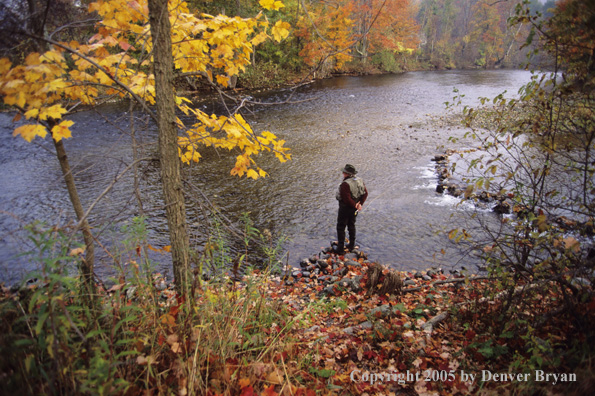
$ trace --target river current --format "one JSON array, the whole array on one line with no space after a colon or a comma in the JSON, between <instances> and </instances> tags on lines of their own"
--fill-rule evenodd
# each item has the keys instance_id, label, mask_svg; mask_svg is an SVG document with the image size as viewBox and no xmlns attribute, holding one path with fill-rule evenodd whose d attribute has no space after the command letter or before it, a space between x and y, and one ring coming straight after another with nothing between
<instances>
[{"instance_id":1,"label":"river current","mask_svg":"<svg viewBox=\"0 0 595 396\"><path fill-rule=\"evenodd\" d=\"M445 233L470 215L465 206L455 206L458 200L435 192L437 180L431 158L446 148L456 148L447 138L464 136L465 130L438 121L446 112L445 102L453 100L453 87L464 95L463 104L476 105L479 97L493 97L505 91L511 97L531 78L525 70L412 72L397 75L339 77L315 82L300 88L291 97L289 89L254 96L258 100L274 103L289 99L289 103L266 106L253 106L244 114L257 132L268 130L285 140L293 159L281 165L271 154L257 157L258 164L270 174L259 180L239 179L229 175L236 156L226 151L205 150L201 162L184 169L188 185L188 215L193 249L202 250L208 234L214 232L206 214L211 204L235 225L243 212L249 212L255 226L289 238L283 246L284 256L292 265L318 252L336 238L337 202L334 195L341 179L340 169L347 163L354 164L369 190L369 199L357 219L358 243L370 258L399 270L425 269L434 266L450 268L474 264L473 258L449 241ZM23 226L38 220L54 225L66 225L74 219L53 147L48 138L28 143L12 136L12 114L2 113L0 118L0 283L13 284L35 267L31 259L20 254L34 249ZM112 105L74 115L73 138L65 141L84 207L88 207L132 160L130 117L127 106ZM109 255L123 255L122 262L132 258L121 246L121 228L139 213L133 187L133 179L130 171L116 183L114 188L97 204L90 217L96 237L110 254L99 247L96 274L105 280L114 273ZM140 170L140 187L143 205L148 217L148 242L156 248L168 243L157 161L142 163ZM156 131L154 125L139 114L134 123L141 156L156 157ZM169 255L151 252L157 270L171 274ZM214 104L207 100L198 105L208 107Z\"/></svg>"}]
</instances>

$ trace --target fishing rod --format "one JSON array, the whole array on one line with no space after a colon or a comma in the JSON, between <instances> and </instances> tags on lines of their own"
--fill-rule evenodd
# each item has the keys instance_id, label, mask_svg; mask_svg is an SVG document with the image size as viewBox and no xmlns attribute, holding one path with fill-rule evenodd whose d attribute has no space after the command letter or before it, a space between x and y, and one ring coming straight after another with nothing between
<instances>
[{"instance_id":1,"label":"fishing rod","mask_svg":"<svg viewBox=\"0 0 595 396\"><path fill-rule=\"evenodd\" d=\"M377 196L367 204L367 208L368 207L375 201L387 192L388 192L390 188L387 188L383 191ZM363 205L361 210L356 210L355 215L356 216L357 216L359 212L363 210Z\"/></svg>"}]
</instances>

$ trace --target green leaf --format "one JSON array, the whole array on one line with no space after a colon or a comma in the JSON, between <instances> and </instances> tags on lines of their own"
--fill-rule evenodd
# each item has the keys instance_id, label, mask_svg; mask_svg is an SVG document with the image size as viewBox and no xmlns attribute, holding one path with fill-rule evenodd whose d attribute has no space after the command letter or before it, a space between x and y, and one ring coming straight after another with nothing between
<instances>
[{"instance_id":1,"label":"green leaf","mask_svg":"<svg viewBox=\"0 0 595 396\"><path fill-rule=\"evenodd\" d=\"M40 336L42 328L45 322L49 316L49 312L46 312L39 316L37 323L35 327L35 333Z\"/></svg>"},{"instance_id":2,"label":"green leaf","mask_svg":"<svg viewBox=\"0 0 595 396\"><path fill-rule=\"evenodd\" d=\"M313 374L315 374L320 377L324 378L328 378L334 375L335 375L336 372L334 370L326 369L322 369L310 368L309 371Z\"/></svg>"}]
</instances>

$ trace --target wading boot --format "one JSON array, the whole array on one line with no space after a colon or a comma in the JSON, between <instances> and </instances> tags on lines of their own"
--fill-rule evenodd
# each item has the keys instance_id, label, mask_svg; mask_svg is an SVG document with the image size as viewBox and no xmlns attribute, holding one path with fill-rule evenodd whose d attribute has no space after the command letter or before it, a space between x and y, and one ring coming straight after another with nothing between
<instances>
[{"instance_id":1,"label":"wading boot","mask_svg":"<svg viewBox=\"0 0 595 396\"><path fill-rule=\"evenodd\" d=\"M343 255L345 252L344 245L337 242L333 242L331 246L332 248L332 252L335 254L339 255Z\"/></svg>"}]
</instances>

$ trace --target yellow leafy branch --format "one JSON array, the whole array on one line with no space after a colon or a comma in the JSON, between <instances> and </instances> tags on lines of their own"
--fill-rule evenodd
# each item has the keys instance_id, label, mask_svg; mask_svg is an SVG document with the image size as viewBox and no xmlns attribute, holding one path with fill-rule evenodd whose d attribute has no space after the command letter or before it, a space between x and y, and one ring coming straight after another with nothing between
<instances>
[{"instance_id":1,"label":"yellow leafy branch","mask_svg":"<svg viewBox=\"0 0 595 396\"><path fill-rule=\"evenodd\" d=\"M77 42L62 43L49 38L31 37L51 44L53 49L42 54L29 54L23 65L14 66L6 59L0 59L0 94L7 105L15 106L26 118L37 122L17 128L14 133L29 141L37 136L46 137L48 130L44 121L52 119L52 136L57 141L71 137L72 121L60 121L68 112L65 105L69 100L95 105L100 93L132 96L155 121L156 117L147 102L154 103L154 77L140 70L148 64L130 55L138 56L138 50L149 55L152 47L149 31L147 1L143 0L99 0L89 5L89 11L98 13L102 19L97 26L97 32L85 45ZM231 76L236 75L248 65L254 47L267 38L268 21L259 15L254 18L203 15L199 18L189 12L185 2L176 0L169 3L174 57L178 75L200 75L221 92L220 86L226 87ZM283 142L267 131L258 137L248 124L237 112L242 105L227 117L209 116L188 106L189 99L177 97L177 107L186 114L193 113L197 121L193 128L186 128L180 119L177 125L188 134L179 140L179 154L183 163L198 162L201 157L198 151L199 146L209 145L230 150L239 149L241 153L231 174L246 175L251 178L263 177L267 173L256 166L252 157L262 151L272 151L283 162L290 158ZM280 41L289 34L290 25L279 20L271 30L274 39ZM265 1L263 7L277 10L284 5L279 1ZM76 68L67 65L63 52L69 53Z\"/></svg>"}]
</instances>

